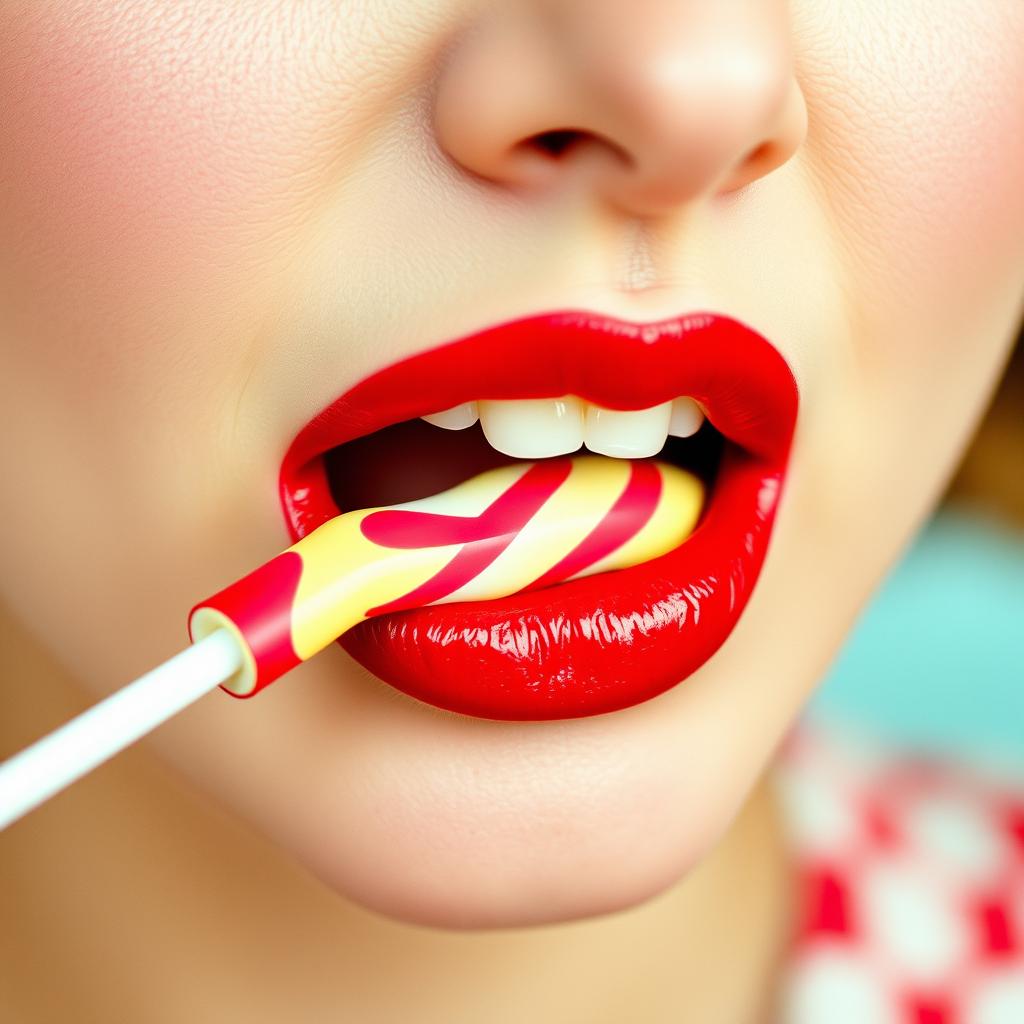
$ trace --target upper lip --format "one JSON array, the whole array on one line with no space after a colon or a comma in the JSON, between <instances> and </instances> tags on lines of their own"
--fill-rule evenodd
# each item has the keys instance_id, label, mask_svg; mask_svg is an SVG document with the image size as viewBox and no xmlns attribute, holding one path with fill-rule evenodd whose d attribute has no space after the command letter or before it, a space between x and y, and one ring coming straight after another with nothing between
<instances>
[{"instance_id":1,"label":"upper lip","mask_svg":"<svg viewBox=\"0 0 1024 1024\"><path fill-rule=\"evenodd\" d=\"M281 473L282 499L295 536L309 531L297 526L295 480L303 475L303 469L331 448L394 423L478 399L551 398L569 394L612 409L647 408L686 394L701 403L715 429L753 454L773 462L785 461L795 423L797 404L792 372L780 352L763 335L735 318L712 312L694 312L649 323L625 321L582 309L534 315L496 325L422 352L369 375L320 412L296 435L284 458ZM437 355L447 349L451 357L442 374L437 372ZM742 340L742 359L723 357L723 348L735 353L737 336ZM724 331L733 344L719 346ZM425 377L419 362L432 369Z\"/></svg>"}]
</instances>

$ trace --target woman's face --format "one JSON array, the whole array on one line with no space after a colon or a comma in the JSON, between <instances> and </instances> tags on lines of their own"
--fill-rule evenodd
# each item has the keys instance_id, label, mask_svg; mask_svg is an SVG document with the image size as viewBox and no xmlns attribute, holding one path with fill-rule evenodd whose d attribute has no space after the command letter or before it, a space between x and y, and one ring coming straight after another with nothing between
<instances>
[{"instance_id":1,"label":"woman's face","mask_svg":"<svg viewBox=\"0 0 1024 1024\"><path fill-rule=\"evenodd\" d=\"M1020 317L1024 267L1024 8L1018 0L915 2L620 0L287 2L262 0L36 0L0 10L0 303L3 508L2 597L97 698L182 648L188 608L291 543L276 493L286 448L315 413L375 370L485 327L548 310L584 309L641 322L709 309L741 320L772 340L795 374L801 399L788 476L764 570L739 624L711 660L661 696L610 714L541 722L492 721L442 711L378 682L335 644L251 702L211 695L160 730L150 741L189 778L263 830L347 897L395 917L448 927L525 924L591 915L636 904L684 876L720 838L840 644L852 618L938 495L985 403ZM546 156L530 139L561 129L576 129L576 145Z\"/></svg>"}]
</instances>

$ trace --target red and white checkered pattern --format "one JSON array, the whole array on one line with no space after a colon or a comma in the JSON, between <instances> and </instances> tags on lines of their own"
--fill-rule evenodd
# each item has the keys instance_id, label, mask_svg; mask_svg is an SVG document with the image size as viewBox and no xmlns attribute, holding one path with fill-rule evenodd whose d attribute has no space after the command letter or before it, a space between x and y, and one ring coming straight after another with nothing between
<instances>
[{"instance_id":1,"label":"red and white checkered pattern","mask_svg":"<svg viewBox=\"0 0 1024 1024\"><path fill-rule=\"evenodd\" d=\"M798 929L784 979L781 1024L1024 1024L1024 767L902 749L844 728L803 719L790 734L779 753L776 776L789 824L799 883Z\"/></svg>"}]
</instances>

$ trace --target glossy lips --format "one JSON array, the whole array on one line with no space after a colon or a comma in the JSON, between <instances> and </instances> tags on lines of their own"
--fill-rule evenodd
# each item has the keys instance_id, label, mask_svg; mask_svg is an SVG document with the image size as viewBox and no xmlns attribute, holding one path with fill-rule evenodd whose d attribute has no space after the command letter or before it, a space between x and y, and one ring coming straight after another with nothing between
<instances>
[{"instance_id":1,"label":"glossy lips","mask_svg":"<svg viewBox=\"0 0 1024 1024\"><path fill-rule=\"evenodd\" d=\"M625 708L665 691L699 668L722 644L738 620L760 572L781 490L798 408L796 383L784 359L762 335L732 318L702 312L651 324L628 323L579 310L512 321L405 359L366 378L315 417L295 438L282 463L279 489L293 541L338 514L320 456L330 448L394 423L477 399L547 398L570 394L612 409L646 408L686 394L695 399L727 441L708 509L693 535L677 549L643 564L497 600L436 606L385 614L361 624L339 638L343 647L372 673L407 693L442 708L493 719L531 720L579 717Z\"/></svg>"}]
</instances>

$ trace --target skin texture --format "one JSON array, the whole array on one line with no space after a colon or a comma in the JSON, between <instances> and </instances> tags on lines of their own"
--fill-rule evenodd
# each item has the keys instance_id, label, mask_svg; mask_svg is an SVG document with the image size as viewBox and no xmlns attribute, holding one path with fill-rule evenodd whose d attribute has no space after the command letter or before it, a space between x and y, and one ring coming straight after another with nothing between
<instances>
[{"instance_id":1,"label":"skin texture","mask_svg":"<svg viewBox=\"0 0 1024 1024\"><path fill-rule=\"evenodd\" d=\"M817 0L552 0L353 2L30 0L0 6L0 401L10 442L1 446L0 588L13 650L42 652L33 672L4 673L5 752L58 724L39 708L79 709L181 649L187 608L287 544L275 473L291 437L320 407L384 364L493 323L553 308L589 308L634 320L712 309L746 320L780 347L803 395L789 479L763 575L740 624L720 652L684 684L641 706L594 718L523 725L467 719L416 702L372 679L335 646L250 703L210 697L166 725L132 755L155 763L140 783L156 835L231 850L251 867L265 839L273 850L235 894L204 875L189 892L194 903L232 908L285 899L298 862L327 885L303 894L298 917L333 922L312 937L374 943L403 965L431 950L431 978L500 988L522 969L514 950L560 948L542 924L574 921L596 943L616 910L647 914L629 943L639 960L670 942L699 942L762 854L785 873L763 818L769 761L872 590L934 504L984 407L1021 318L1024 284L1024 7L1016 0L908 2ZM651 1021L704 1006L694 1020L754 1020L756 1000L725 1005L735 991L759 990L785 914L767 905L764 931L739 927L719 947L728 987L697 971L684 992L653 971L646 979ZM443 929L527 928L485 950L491 974L465 982L466 949L408 923ZM25 853L66 843L71 792L21 825ZM233 832L199 802L163 807L158 761L254 831ZM622 991L613 942L590 958L595 990L566 974L550 991ZM572 127L581 138L556 161L529 147L531 136ZM36 877L38 907L57 891L56 870ZM125 921L150 920L127 899L113 900ZM325 1006L360 996L324 985ZM252 943L240 920L225 945Z\"/></svg>"}]
</instances>

